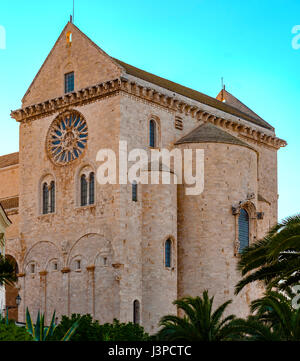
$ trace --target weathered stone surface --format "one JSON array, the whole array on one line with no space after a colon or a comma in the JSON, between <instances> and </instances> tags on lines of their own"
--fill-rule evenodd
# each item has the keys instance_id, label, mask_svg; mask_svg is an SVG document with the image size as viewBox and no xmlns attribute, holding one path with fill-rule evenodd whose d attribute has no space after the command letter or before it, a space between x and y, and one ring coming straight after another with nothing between
<instances>
[{"instance_id":1,"label":"weathered stone surface","mask_svg":"<svg viewBox=\"0 0 300 361\"><path fill-rule=\"evenodd\" d=\"M75 313L90 313L101 322L112 322L114 317L124 322L133 321L133 302L138 299L140 306L140 322L148 332L156 332L160 316L177 312L172 303L176 298L188 295L199 296L206 288L219 305L232 297L233 303L229 310L241 316L247 314L250 301L262 291L259 285L248 286L237 298L233 294L235 285L240 277L236 270L238 258L236 253L238 214L232 214L232 207L242 202L250 216L250 243L262 237L277 220L277 151L281 144L272 130L268 129L263 140L254 134L263 131L259 126L148 82L130 75L124 85L119 77L124 74L121 67L73 26L68 24L23 100L23 110L32 111L27 106L62 96L64 74L69 71L75 71L75 90L112 80L119 84L118 90L98 99L89 99L88 91L84 91L84 100L75 106L64 104L65 109L81 112L88 125L88 144L84 155L67 166L56 165L50 160L45 143L48 129L59 114L54 105L50 114L45 104L36 107L40 113L32 119L24 113L20 122L20 141L19 164L0 168L0 200L19 196L19 208L7 210L13 223L7 230L7 253L16 259L19 267L18 285L22 301L19 311L19 320L24 321L26 306L34 317L39 309L46 312L47 323L55 309L58 317ZM127 141L128 149L142 148L150 154L149 141L149 119L154 119L157 126L157 149L204 149L204 192L196 196L186 196L185 185L138 185L136 202L132 202L132 188L130 184L96 185L94 205L79 207L79 187L81 170L98 171L97 152L104 148L113 149L118 155L119 141ZM174 144L206 120L240 140L237 144L207 143L202 139L201 143ZM56 186L56 208L53 214L42 215L42 182L46 179L54 179ZM172 267L165 267L164 245L167 239L172 241ZM73 32L71 48L66 45L66 35L69 30ZM263 220L256 219L256 212L264 212Z\"/></svg>"}]
</instances>

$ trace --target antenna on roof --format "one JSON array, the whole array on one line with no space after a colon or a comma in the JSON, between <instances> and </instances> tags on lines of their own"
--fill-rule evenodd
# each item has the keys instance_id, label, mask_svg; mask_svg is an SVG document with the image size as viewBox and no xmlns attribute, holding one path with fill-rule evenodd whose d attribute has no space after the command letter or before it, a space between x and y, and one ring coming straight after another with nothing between
<instances>
[{"instance_id":1,"label":"antenna on roof","mask_svg":"<svg viewBox=\"0 0 300 361\"><path fill-rule=\"evenodd\" d=\"M221 101L223 102L226 102L226 100L224 96L224 94L225 86L223 77L221 77L221 84L222 88L221 93L221 99L222 97Z\"/></svg>"},{"instance_id":2,"label":"antenna on roof","mask_svg":"<svg viewBox=\"0 0 300 361\"><path fill-rule=\"evenodd\" d=\"M73 23L74 22L74 14L75 4L75 0L73 0L73 14L72 12L73 15L70 15L70 22Z\"/></svg>"},{"instance_id":3,"label":"antenna on roof","mask_svg":"<svg viewBox=\"0 0 300 361\"><path fill-rule=\"evenodd\" d=\"M222 90L225 90L225 85L223 81L223 77L221 77L221 82Z\"/></svg>"}]
</instances>

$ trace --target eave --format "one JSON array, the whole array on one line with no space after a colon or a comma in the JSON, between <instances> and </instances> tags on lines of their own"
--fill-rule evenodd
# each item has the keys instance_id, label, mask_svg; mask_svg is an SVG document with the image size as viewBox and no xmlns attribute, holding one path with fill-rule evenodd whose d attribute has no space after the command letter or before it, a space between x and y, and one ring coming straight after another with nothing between
<instances>
[{"instance_id":1,"label":"eave","mask_svg":"<svg viewBox=\"0 0 300 361\"><path fill-rule=\"evenodd\" d=\"M274 148L278 149L287 145L286 141L276 137L267 132L261 131L251 125L247 125L238 118L235 120L223 118L213 113L213 108L211 111L207 110L199 102L199 106L179 99L174 96L167 95L157 91L149 86L144 86L137 83L124 77L121 77L116 79L100 83L96 85L89 87L37 104L28 106L11 112L11 117L21 123L30 121L66 110L71 107L80 106L97 101L104 98L118 94L121 92L160 106L166 108L170 111L184 114L193 118L199 121L210 122L220 127L237 132L239 135L257 142L262 143Z\"/></svg>"}]
</instances>

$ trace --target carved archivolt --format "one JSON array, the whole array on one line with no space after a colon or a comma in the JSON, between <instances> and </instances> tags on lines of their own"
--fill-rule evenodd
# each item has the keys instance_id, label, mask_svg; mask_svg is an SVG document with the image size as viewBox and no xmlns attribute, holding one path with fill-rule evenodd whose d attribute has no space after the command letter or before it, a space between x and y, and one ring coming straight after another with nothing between
<instances>
[{"instance_id":1,"label":"carved archivolt","mask_svg":"<svg viewBox=\"0 0 300 361\"><path fill-rule=\"evenodd\" d=\"M235 230L234 251L234 255L237 256L239 252L240 245L239 238L239 217L241 209L242 209L246 210L249 216L249 241L250 243L256 240L257 230L257 216L256 207L254 203L252 201L255 197L255 193L252 193L247 195L247 199L243 200L240 201L232 206L232 213L235 217Z\"/></svg>"}]
</instances>

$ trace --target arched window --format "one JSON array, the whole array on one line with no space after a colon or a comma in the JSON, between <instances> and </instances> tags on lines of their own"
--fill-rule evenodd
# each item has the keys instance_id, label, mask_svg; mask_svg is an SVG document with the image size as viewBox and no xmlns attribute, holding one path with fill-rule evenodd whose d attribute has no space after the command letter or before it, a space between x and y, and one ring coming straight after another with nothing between
<instances>
[{"instance_id":1,"label":"arched window","mask_svg":"<svg viewBox=\"0 0 300 361\"><path fill-rule=\"evenodd\" d=\"M95 201L95 173L91 171L90 167L87 167L81 171L80 176L80 196L79 200L80 202L80 206L94 205Z\"/></svg>"},{"instance_id":2,"label":"arched window","mask_svg":"<svg viewBox=\"0 0 300 361\"><path fill-rule=\"evenodd\" d=\"M240 211L238 223L239 237L239 241L240 245L239 249L239 253L243 253L242 252L245 248L249 246L249 217L248 212L244 209L242 208Z\"/></svg>"},{"instance_id":3,"label":"arched window","mask_svg":"<svg viewBox=\"0 0 300 361\"><path fill-rule=\"evenodd\" d=\"M48 187L47 183L44 183L43 186L43 214L47 214L48 212L49 195Z\"/></svg>"},{"instance_id":4,"label":"arched window","mask_svg":"<svg viewBox=\"0 0 300 361\"><path fill-rule=\"evenodd\" d=\"M87 204L87 196L88 198L87 189L87 182L85 174L81 175L81 185L80 189L81 201L81 206L86 206Z\"/></svg>"},{"instance_id":5,"label":"arched window","mask_svg":"<svg viewBox=\"0 0 300 361\"><path fill-rule=\"evenodd\" d=\"M156 123L152 118L149 123L149 146L152 147L156 147Z\"/></svg>"},{"instance_id":6,"label":"arched window","mask_svg":"<svg viewBox=\"0 0 300 361\"><path fill-rule=\"evenodd\" d=\"M94 200L95 184L95 176L93 172L91 174L90 172L89 181L89 204L94 204Z\"/></svg>"},{"instance_id":7,"label":"arched window","mask_svg":"<svg viewBox=\"0 0 300 361\"><path fill-rule=\"evenodd\" d=\"M136 299L133 303L133 323L135 324L139 324L140 322L140 302L137 300Z\"/></svg>"},{"instance_id":8,"label":"arched window","mask_svg":"<svg viewBox=\"0 0 300 361\"><path fill-rule=\"evenodd\" d=\"M50 186L49 184L49 180L48 182L44 182L42 188L42 212L43 214L54 213L55 211L55 182L53 181L50 182Z\"/></svg>"},{"instance_id":9,"label":"arched window","mask_svg":"<svg viewBox=\"0 0 300 361\"><path fill-rule=\"evenodd\" d=\"M171 267L171 255L172 251L171 246L172 248L172 243L170 239L168 239L167 241L166 239L165 246L165 267Z\"/></svg>"},{"instance_id":10,"label":"arched window","mask_svg":"<svg viewBox=\"0 0 300 361\"><path fill-rule=\"evenodd\" d=\"M133 181L132 186L132 201L137 202L137 185L136 181Z\"/></svg>"},{"instance_id":11,"label":"arched window","mask_svg":"<svg viewBox=\"0 0 300 361\"><path fill-rule=\"evenodd\" d=\"M55 183L53 180L50 184L50 213L54 213L55 211Z\"/></svg>"}]
</instances>

